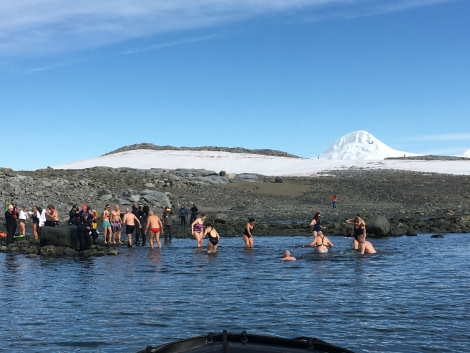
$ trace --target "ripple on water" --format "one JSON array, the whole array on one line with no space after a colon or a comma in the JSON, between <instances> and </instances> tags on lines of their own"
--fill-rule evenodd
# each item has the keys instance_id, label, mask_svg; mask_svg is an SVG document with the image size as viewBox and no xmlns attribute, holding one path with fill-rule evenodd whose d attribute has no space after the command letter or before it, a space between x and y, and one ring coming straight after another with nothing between
<instances>
[{"instance_id":1,"label":"ripple on water","mask_svg":"<svg viewBox=\"0 0 470 353\"><path fill-rule=\"evenodd\" d=\"M243 331L288 337L313 336L361 352L461 352L468 348L469 337L470 280L470 237L466 235L445 235L443 239L432 239L429 235L371 240L379 253L372 256L361 256L350 249L351 238L331 237L335 247L326 255L314 254L310 248L301 248L307 237L255 237L255 250L242 249L240 238L222 238L218 253L214 256L194 248L194 240L178 239L159 250L139 247L131 249L120 248L120 256L82 260L70 259L29 259L25 257L0 254L0 299L3 303L0 318L4 339L0 344L0 350L19 352L79 351L84 352L130 352L177 339L227 329L232 332ZM285 248L289 248L298 261L284 262L279 260Z\"/></svg>"}]
</instances>

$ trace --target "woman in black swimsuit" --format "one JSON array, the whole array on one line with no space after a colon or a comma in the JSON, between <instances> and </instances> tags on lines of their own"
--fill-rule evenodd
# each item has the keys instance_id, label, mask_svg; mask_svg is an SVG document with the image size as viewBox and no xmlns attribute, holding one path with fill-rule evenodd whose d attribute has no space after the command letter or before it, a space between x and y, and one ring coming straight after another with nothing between
<instances>
[{"instance_id":1,"label":"woman in black swimsuit","mask_svg":"<svg viewBox=\"0 0 470 353\"><path fill-rule=\"evenodd\" d=\"M207 253L215 253L217 249L220 236L219 235L217 231L211 224L212 223L207 223L206 226L203 237L208 236Z\"/></svg>"},{"instance_id":2,"label":"woman in black swimsuit","mask_svg":"<svg viewBox=\"0 0 470 353\"><path fill-rule=\"evenodd\" d=\"M366 226L365 221L361 218L359 214L356 214L355 218L353 219L348 219L345 221L347 224L351 224L353 225L353 229L352 234L354 238L353 243L353 247L355 250L359 250L359 246L358 237L363 234L365 239L366 235Z\"/></svg>"},{"instance_id":3,"label":"woman in black swimsuit","mask_svg":"<svg viewBox=\"0 0 470 353\"><path fill-rule=\"evenodd\" d=\"M243 234L243 239L245 243L245 248L252 248L254 247L253 238L253 230L255 222L256 222L254 218L249 218L248 222L246 223L245 228Z\"/></svg>"}]
</instances>

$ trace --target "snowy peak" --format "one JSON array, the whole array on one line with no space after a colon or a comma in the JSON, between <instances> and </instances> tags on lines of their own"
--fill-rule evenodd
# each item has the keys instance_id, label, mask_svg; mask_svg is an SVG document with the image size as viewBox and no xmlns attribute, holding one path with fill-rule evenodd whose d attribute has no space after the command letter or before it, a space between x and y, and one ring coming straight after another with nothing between
<instances>
[{"instance_id":1,"label":"snowy peak","mask_svg":"<svg viewBox=\"0 0 470 353\"><path fill-rule=\"evenodd\" d=\"M456 156L470 158L470 149L469 149L465 151L460 155L458 155Z\"/></svg>"},{"instance_id":2,"label":"snowy peak","mask_svg":"<svg viewBox=\"0 0 470 353\"><path fill-rule=\"evenodd\" d=\"M379 160L391 157L401 157L405 155L412 155L402 151L394 150L382 142L366 131L360 130L345 135L337 140L324 151L320 156L321 158L343 160Z\"/></svg>"}]
</instances>

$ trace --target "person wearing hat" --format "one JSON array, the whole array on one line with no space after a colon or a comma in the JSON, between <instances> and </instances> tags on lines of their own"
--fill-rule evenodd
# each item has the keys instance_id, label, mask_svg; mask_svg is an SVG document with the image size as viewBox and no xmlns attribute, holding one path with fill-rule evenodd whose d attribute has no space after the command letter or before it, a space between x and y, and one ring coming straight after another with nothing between
<instances>
[{"instance_id":1,"label":"person wearing hat","mask_svg":"<svg viewBox=\"0 0 470 353\"><path fill-rule=\"evenodd\" d=\"M163 233L165 238L165 242L173 240L172 239L172 219L173 213L170 207L167 206L164 210L162 217L163 228Z\"/></svg>"},{"instance_id":2,"label":"person wearing hat","mask_svg":"<svg viewBox=\"0 0 470 353\"><path fill-rule=\"evenodd\" d=\"M17 221L19 214L15 210L15 209L12 203L8 207L7 211L5 213L5 221L7 233L6 241L7 245L13 243L16 230L17 226Z\"/></svg>"}]
</instances>

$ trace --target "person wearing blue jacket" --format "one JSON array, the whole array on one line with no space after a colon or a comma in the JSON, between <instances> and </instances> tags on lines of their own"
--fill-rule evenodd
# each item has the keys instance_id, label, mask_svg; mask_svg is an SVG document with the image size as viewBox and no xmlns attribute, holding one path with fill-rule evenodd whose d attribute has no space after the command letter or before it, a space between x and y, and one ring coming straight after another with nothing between
<instances>
[{"instance_id":1,"label":"person wearing blue jacket","mask_svg":"<svg viewBox=\"0 0 470 353\"><path fill-rule=\"evenodd\" d=\"M184 204L182 204L178 213L179 216L181 221L181 226L184 227L186 226L186 221L188 216L188 212Z\"/></svg>"}]
</instances>

